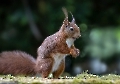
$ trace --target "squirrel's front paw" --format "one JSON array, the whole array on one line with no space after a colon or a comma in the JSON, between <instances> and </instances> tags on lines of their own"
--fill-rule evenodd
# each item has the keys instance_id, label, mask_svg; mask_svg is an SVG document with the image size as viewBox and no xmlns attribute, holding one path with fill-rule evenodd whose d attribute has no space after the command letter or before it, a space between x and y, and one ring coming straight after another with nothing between
<instances>
[{"instance_id":1,"label":"squirrel's front paw","mask_svg":"<svg viewBox=\"0 0 120 84\"><path fill-rule=\"evenodd\" d=\"M72 49L70 53L73 57L75 57L79 56L80 52L80 50L78 49Z\"/></svg>"}]
</instances>

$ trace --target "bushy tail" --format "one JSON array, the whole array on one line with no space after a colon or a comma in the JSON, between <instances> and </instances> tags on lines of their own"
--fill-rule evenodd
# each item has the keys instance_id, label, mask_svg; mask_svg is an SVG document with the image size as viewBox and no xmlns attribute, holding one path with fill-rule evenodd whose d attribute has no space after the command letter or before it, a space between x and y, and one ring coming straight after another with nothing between
<instances>
[{"instance_id":1,"label":"bushy tail","mask_svg":"<svg viewBox=\"0 0 120 84\"><path fill-rule=\"evenodd\" d=\"M34 69L35 63L36 60L30 55L24 52L20 51L10 51L6 52L2 52L0 55L0 74L5 74L20 75L35 75L36 74Z\"/></svg>"}]
</instances>

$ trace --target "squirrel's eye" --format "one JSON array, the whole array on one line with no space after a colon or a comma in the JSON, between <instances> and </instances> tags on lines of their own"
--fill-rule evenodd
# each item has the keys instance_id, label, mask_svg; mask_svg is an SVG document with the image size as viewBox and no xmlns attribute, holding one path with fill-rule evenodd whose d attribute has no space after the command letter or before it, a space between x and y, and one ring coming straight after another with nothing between
<instances>
[{"instance_id":1,"label":"squirrel's eye","mask_svg":"<svg viewBox=\"0 0 120 84\"><path fill-rule=\"evenodd\" d=\"M73 31L74 30L73 27L70 27L70 30Z\"/></svg>"}]
</instances>

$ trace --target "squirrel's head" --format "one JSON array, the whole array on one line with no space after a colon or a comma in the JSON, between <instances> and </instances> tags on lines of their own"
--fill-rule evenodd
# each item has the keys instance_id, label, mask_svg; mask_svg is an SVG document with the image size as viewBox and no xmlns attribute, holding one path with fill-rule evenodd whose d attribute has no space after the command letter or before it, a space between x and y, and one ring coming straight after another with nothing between
<instances>
[{"instance_id":1,"label":"squirrel's head","mask_svg":"<svg viewBox=\"0 0 120 84\"><path fill-rule=\"evenodd\" d=\"M75 20L72 14L71 13L72 17L72 21L70 23L68 19L68 14L66 9L64 8L63 7L63 11L65 15L65 18L61 27L62 32L64 32L64 33L68 38L72 38L75 39L80 37L81 36L80 32L80 28L76 25Z\"/></svg>"}]
</instances>

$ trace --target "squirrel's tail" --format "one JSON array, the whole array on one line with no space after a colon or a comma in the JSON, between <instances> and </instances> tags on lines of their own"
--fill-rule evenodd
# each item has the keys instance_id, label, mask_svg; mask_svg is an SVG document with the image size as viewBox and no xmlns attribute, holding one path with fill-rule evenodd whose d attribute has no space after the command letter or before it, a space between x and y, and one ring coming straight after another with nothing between
<instances>
[{"instance_id":1,"label":"squirrel's tail","mask_svg":"<svg viewBox=\"0 0 120 84\"><path fill-rule=\"evenodd\" d=\"M4 74L19 75L35 75L36 74L34 69L36 60L30 55L24 52L20 51L7 51L9 52L5 51L7 52L2 52L0 55L0 74Z\"/></svg>"}]
</instances>

